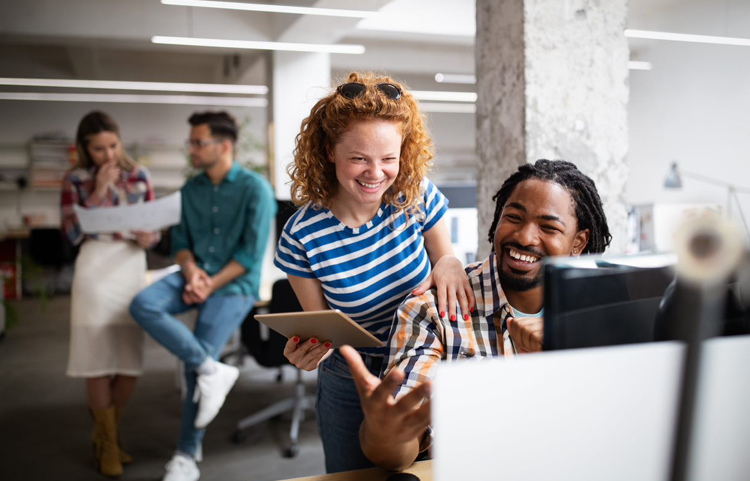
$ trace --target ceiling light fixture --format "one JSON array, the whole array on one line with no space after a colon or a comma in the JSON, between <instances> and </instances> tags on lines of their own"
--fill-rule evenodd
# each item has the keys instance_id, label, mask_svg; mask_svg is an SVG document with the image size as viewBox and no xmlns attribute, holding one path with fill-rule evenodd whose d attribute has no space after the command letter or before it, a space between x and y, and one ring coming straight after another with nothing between
<instances>
[{"instance_id":1,"label":"ceiling light fixture","mask_svg":"<svg viewBox=\"0 0 750 481\"><path fill-rule=\"evenodd\" d=\"M350 54L362 54L366 51L364 45L328 44L290 43L285 42L251 41L212 39L186 37L154 36L151 41L156 44L210 47L237 49L267 50L307 52L327 53Z\"/></svg>"},{"instance_id":2,"label":"ceiling light fixture","mask_svg":"<svg viewBox=\"0 0 750 481\"><path fill-rule=\"evenodd\" d=\"M380 16L381 12L354 10L322 8L302 7L249 3L202 0L161 0L161 3L165 5L195 7L263 12L272 13L282 13L304 15L311 15L356 18L370 18Z\"/></svg>"},{"instance_id":3,"label":"ceiling light fixture","mask_svg":"<svg viewBox=\"0 0 750 481\"><path fill-rule=\"evenodd\" d=\"M74 88L108 89L117 90L136 90L182 92L217 93L259 95L264 95L268 93L268 87L261 85L208 84L196 83L145 82L137 81L78 80L72 79L4 78L0 78L0 85L11 86Z\"/></svg>"},{"instance_id":4,"label":"ceiling light fixture","mask_svg":"<svg viewBox=\"0 0 750 481\"><path fill-rule=\"evenodd\" d=\"M437 73L435 76L435 81L439 83L469 84L476 84L476 78L474 75L464 74L449 74Z\"/></svg>"},{"instance_id":5,"label":"ceiling light fixture","mask_svg":"<svg viewBox=\"0 0 750 481\"><path fill-rule=\"evenodd\" d=\"M750 46L750 38L728 37L687 34L666 32L642 30L626 29L624 33L626 37L633 38L674 41L699 43L744 46Z\"/></svg>"},{"instance_id":6,"label":"ceiling light fixture","mask_svg":"<svg viewBox=\"0 0 750 481\"><path fill-rule=\"evenodd\" d=\"M642 70L647 71L652 70L653 66L650 62L642 61L629 61L628 64L628 68L631 70Z\"/></svg>"},{"instance_id":7,"label":"ceiling light fixture","mask_svg":"<svg viewBox=\"0 0 750 481\"><path fill-rule=\"evenodd\" d=\"M475 102L477 98L477 94L473 92L462 92L440 91L422 91L412 90L410 92L415 99L422 101L453 102Z\"/></svg>"},{"instance_id":8,"label":"ceiling light fixture","mask_svg":"<svg viewBox=\"0 0 750 481\"><path fill-rule=\"evenodd\" d=\"M457 113L474 114L476 111L476 105L472 103L460 103L438 102L420 102L419 107L420 107L420 111L428 113Z\"/></svg>"},{"instance_id":9,"label":"ceiling light fixture","mask_svg":"<svg viewBox=\"0 0 750 481\"><path fill-rule=\"evenodd\" d=\"M214 106L259 107L267 107L268 101L264 98L252 98L209 96L169 95L142 95L120 94L84 94L62 93L37 93L15 92L0 92L0 100L39 101L95 102L104 103L151 104L195 105Z\"/></svg>"}]
</instances>

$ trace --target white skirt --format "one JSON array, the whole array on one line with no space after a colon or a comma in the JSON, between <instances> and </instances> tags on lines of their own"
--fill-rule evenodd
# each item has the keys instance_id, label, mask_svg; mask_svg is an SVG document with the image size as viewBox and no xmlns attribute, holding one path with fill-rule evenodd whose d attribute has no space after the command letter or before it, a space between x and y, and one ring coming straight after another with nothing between
<instances>
[{"instance_id":1,"label":"white skirt","mask_svg":"<svg viewBox=\"0 0 750 481\"><path fill-rule=\"evenodd\" d=\"M138 376L142 373L144 333L129 314L129 304L134 297L145 285L146 260L145 251L131 241L106 241L89 239L84 242L75 263L71 300L71 329L69 359L67 373L70 377L96 377L118 374Z\"/></svg>"}]
</instances>

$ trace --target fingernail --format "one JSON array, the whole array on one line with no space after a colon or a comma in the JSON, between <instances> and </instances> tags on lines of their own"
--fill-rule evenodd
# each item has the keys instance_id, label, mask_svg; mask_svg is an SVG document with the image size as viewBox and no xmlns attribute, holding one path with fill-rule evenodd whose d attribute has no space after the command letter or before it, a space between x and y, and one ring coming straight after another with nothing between
<instances>
[{"instance_id":1,"label":"fingernail","mask_svg":"<svg viewBox=\"0 0 750 481\"><path fill-rule=\"evenodd\" d=\"M331 348L332 344L329 342L327 342L323 345L327 348Z\"/></svg>"},{"instance_id":2,"label":"fingernail","mask_svg":"<svg viewBox=\"0 0 750 481\"><path fill-rule=\"evenodd\" d=\"M292 340L294 343L298 343L299 341L299 337L295 336L292 339Z\"/></svg>"},{"instance_id":3,"label":"fingernail","mask_svg":"<svg viewBox=\"0 0 750 481\"><path fill-rule=\"evenodd\" d=\"M474 311L474 307L471 307L470 312L473 313Z\"/></svg>"},{"instance_id":4,"label":"fingernail","mask_svg":"<svg viewBox=\"0 0 750 481\"><path fill-rule=\"evenodd\" d=\"M450 318L451 321L454 322L456 321L456 317L455 315L451 315Z\"/></svg>"},{"instance_id":5,"label":"fingernail","mask_svg":"<svg viewBox=\"0 0 750 481\"><path fill-rule=\"evenodd\" d=\"M318 342L318 340L314 338L309 341L313 344L317 344Z\"/></svg>"},{"instance_id":6,"label":"fingernail","mask_svg":"<svg viewBox=\"0 0 750 481\"><path fill-rule=\"evenodd\" d=\"M469 316L468 314L464 314L463 318L464 318L465 321L468 321L469 320Z\"/></svg>"},{"instance_id":7,"label":"fingernail","mask_svg":"<svg viewBox=\"0 0 750 481\"><path fill-rule=\"evenodd\" d=\"M443 318L445 317L445 312L443 311L440 312L440 317Z\"/></svg>"}]
</instances>

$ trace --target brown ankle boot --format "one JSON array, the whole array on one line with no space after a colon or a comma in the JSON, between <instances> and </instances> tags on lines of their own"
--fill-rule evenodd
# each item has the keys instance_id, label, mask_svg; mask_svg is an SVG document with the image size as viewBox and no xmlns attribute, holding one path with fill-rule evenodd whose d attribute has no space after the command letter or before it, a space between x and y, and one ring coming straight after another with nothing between
<instances>
[{"instance_id":1,"label":"brown ankle boot","mask_svg":"<svg viewBox=\"0 0 750 481\"><path fill-rule=\"evenodd\" d=\"M122 475L123 471L117 441L117 425L115 419L115 407L110 407L103 410L92 410L96 424L94 432L94 438L98 432L98 439L99 443L96 452L99 470L104 476L116 477Z\"/></svg>"},{"instance_id":2,"label":"brown ankle boot","mask_svg":"<svg viewBox=\"0 0 750 481\"><path fill-rule=\"evenodd\" d=\"M127 453L122 449L121 444L119 437L119 429L120 419L122 415L123 409L122 407L115 407L115 421L117 425L118 429L118 437L117 442L120 456L120 460L123 465L126 465L132 463L133 459L131 455Z\"/></svg>"}]
</instances>

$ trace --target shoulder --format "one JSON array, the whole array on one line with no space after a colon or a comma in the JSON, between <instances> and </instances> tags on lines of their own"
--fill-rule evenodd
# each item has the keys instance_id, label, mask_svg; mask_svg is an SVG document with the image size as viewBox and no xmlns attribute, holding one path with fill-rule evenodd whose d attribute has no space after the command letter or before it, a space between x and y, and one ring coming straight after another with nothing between
<instances>
[{"instance_id":1,"label":"shoulder","mask_svg":"<svg viewBox=\"0 0 750 481\"><path fill-rule=\"evenodd\" d=\"M330 218L330 211L324 208L318 207L311 203L307 203L302 206L290 217L283 229L290 234L298 236L310 234L324 227L320 222Z\"/></svg>"},{"instance_id":2,"label":"shoulder","mask_svg":"<svg viewBox=\"0 0 750 481\"><path fill-rule=\"evenodd\" d=\"M134 164L130 174L131 179L144 181L148 181L150 178L150 173L147 168L139 164Z\"/></svg>"},{"instance_id":3,"label":"shoulder","mask_svg":"<svg viewBox=\"0 0 750 481\"><path fill-rule=\"evenodd\" d=\"M75 167L65 172L65 178L71 182L75 183L82 182L93 179L92 173L88 170L80 167Z\"/></svg>"}]
</instances>

